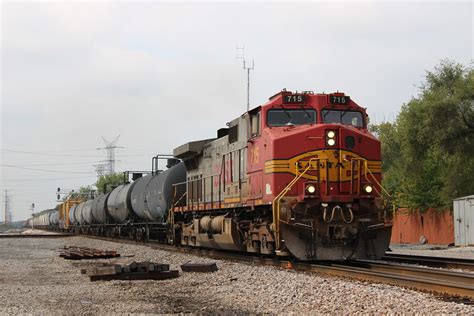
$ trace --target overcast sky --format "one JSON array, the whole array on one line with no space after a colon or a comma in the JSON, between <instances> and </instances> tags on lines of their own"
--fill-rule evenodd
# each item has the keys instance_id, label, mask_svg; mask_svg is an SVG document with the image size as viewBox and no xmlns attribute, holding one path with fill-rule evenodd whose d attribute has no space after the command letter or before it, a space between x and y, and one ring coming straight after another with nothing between
<instances>
[{"instance_id":1,"label":"overcast sky","mask_svg":"<svg viewBox=\"0 0 474 316\"><path fill-rule=\"evenodd\" d=\"M344 91L360 105L367 107L373 121L393 120L402 104L417 94L426 70L432 69L441 59L448 58L467 65L473 58L473 2L388 2L242 3L217 3L104 2L1 2L1 67L0 190L9 189L14 220L26 219L30 214L29 205L35 201L37 211L55 206L55 188L72 189L94 183L96 179L93 165L104 159L105 152L95 149L104 146L101 135L110 140L120 134L117 171L150 169L152 154L171 153L173 148L188 141L214 137L216 130L246 110L246 77L241 61L236 60L236 46L245 45L246 59L255 61L255 68L251 73L251 105L256 107L282 88L320 92Z\"/></svg>"}]
</instances>

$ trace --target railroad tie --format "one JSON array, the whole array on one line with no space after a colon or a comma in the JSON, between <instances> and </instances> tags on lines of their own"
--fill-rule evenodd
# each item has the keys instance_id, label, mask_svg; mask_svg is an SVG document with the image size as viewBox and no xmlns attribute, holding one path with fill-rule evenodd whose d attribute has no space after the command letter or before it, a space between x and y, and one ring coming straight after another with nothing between
<instances>
[{"instance_id":1,"label":"railroad tie","mask_svg":"<svg viewBox=\"0 0 474 316\"><path fill-rule=\"evenodd\" d=\"M89 277L90 281L107 280L144 280L149 279L160 280L179 277L179 270L170 270L169 264L164 264L149 262L138 262L134 261L127 263L114 262L97 266L87 270L86 273Z\"/></svg>"},{"instance_id":2,"label":"railroad tie","mask_svg":"<svg viewBox=\"0 0 474 316\"><path fill-rule=\"evenodd\" d=\"M120 254L113 250L106 250L96 249L84 247L70 246L71 247L66 247L60 250L59 256L69 260L93 259L100 259L120 257Z\"/></svg>"}]
</instances>

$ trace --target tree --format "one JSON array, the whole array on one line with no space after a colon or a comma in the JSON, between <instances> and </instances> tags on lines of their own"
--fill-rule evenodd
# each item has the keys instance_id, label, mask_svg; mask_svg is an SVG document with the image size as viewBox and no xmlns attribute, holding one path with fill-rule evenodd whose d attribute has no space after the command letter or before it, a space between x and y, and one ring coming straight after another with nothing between
<instances>
[{"instance_id":1,"label":"tree","mask_svg":"<svg viewBox=\"0 0 474 316\"><path fill-rule=\"evenodd\" d=\"M124 183L124 175L121 173L113 173L115 174L104 175L98 178L97 182L95 184L99 192L103 193L105 192L106 193L110 192L116 187Z\"/></svg>"},{"instance_id":2,"label":"tree","mask_svg":"<svg viewBox=\"0 0 474 316\"><path fill-rule=\"evenodd\" d=\"M428 71L419 95L403 105L399 115L394 123L384 123L372 127L382 142L384 180L383 184L393 193L397 204L413 209L444 208L451 206L453 198L474 193L474 184L472 180L474 172L474 70L445 59L432 71Z\"/></svg>"},{"instance_id":3,"label":"tree","mask_svg":"<svg viewBox=\"0 0 474 316\"><path fill-rule=\"evenodd\" d=\"M81 186L77 192L73 192L68 196L66 196L62 199L64 200L72 198L73 199L80 198L84 200L92 199L94 196L95 192L96 192L91 185L86 185L88 186Z\"/></svg>"}]
</instances>

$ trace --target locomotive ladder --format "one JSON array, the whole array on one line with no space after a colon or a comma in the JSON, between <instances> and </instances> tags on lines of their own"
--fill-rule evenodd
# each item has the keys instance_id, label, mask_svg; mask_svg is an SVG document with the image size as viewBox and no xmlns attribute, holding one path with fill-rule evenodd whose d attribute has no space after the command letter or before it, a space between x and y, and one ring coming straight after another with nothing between
<instances>
[{"instance_id":1,"label":"locomotive ladder","mask_svg":"<svg viewBox=\"0 0 474 316\"><path fill-rule=\"evenodd\" d=\"M297 173L294 179L276 196L272 203L273 219L275 238L275 249L280 250L280 202L283 197L289 192L299 179L311 169L313 168L311 163L316 161L319 167L319 158L311 158L308 163L305 169L300 173L298 173L298 162L296 162L296 171ZM318 173L318 183L320 178ZM318 185L319 188L319 182Z\"/></svg>"}]
</instances>

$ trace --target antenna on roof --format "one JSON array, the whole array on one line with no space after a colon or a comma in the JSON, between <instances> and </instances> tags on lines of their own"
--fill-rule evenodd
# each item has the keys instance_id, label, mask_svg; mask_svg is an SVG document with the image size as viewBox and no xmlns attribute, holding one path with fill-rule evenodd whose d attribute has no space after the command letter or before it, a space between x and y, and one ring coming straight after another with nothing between
<instances>
[{"instance_id":1,"label":"antenna on roof","mask_svg":"<svg viewBox=\"0 0 474 316\"><path fill-rule=\"evenodd\" d=\"M237 46L236 49L236 59L242 59L243 63L243 69L247 71L247 111L249 110L250 84L250 70L254 70L254 60L252 60L252 63L250 67L246 62L245 57L245 47L243 46L241 47Z\"/></svg>"}]
</instances>

